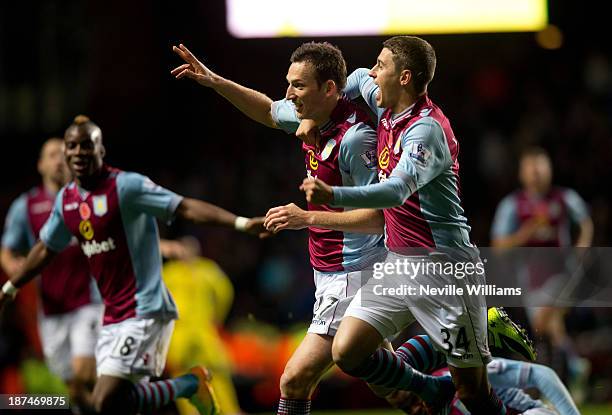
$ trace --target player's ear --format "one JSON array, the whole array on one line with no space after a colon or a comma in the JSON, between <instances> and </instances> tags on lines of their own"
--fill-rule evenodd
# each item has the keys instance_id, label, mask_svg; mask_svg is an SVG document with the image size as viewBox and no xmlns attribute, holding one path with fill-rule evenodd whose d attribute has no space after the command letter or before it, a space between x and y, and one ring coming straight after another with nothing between
<instances>
[{"instance_id":1,"label":"player's ear","mask_svg":"<svg viewBox=\"0 0 612 415\"><path fill-rule=\"evenodd\" d=\"M336 93L337 91L337 87L334 81L332 80L328 80L325 84L325 93L327 94Z\"/></svg>"},{"instance_id":2,"label":"player's ear","mask_svg":"<svg viewBox=\"0 0 612 415\"><path fill-rule=\"evenodd\" d=\"M412 79L412 71L407 69L400 71L400 84L403 86L407 86L410 82Z\"/></svg>"},{"instance_id":3,"label":"player's ear","mask_svg":"<svg viewBox=\"0 0 612 415\"><path fill-rule=\"evenodd\" d=\"M103 144L100 144L101 149L100 150L101 157L104 158L105 156L106 151L105 148Z\"/></svg>"}]
</instances>

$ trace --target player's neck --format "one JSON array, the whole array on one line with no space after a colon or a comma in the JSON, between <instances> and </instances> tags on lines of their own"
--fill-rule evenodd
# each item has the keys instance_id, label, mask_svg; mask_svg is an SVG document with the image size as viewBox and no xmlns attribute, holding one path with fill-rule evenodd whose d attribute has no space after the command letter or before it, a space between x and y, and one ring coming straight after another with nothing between
<instances>
[{"instance_id":1,"label":"player's neck","mask_svg":"<svg viewBox=\"0 0 612 415\"><path fill-rule=\"evenodd\" d=\"M103 168L97 170L90 176L77 177L76 180L77 184L82 188L87 190L91 190L95 188L104 171Z\"/></svg>"},{"instance_id":2,"label":"player's neck","mask_svg":"<svg viewBox=\"0 0 612 415\"><path fill-rule=\"evenodd\" d=\"M392 115L400 114L401 113L410 107L415 103L418 98L411 95L407 93L401 93L396 103L391 107Z\"/></svg>"},{"instance_id":3,"label":"player's neck","mask_svg":"<svg viewBox=\"0 0 612 415\"><path fill-rule=\"evenodd\" d=\"M43 186L48 193L51 194L57 194L60 189L62 185L53 180L52 179L43 177Z\"/></svg>"},{"instance_id":4,"label":"player's neck","mask_svg":"<svg viewBox=\"0 0 612 415\"><path fill-rule=\"evenodd\" d=\"M536 198L541 197L545 195L549 192L550 188L550 186L544 186L540 187L536 186L531 186L533 187L526 187L525 190L528 196Z\"/></svg>"},{"instance_id":5,"label":"player's neck","mask_svg":"<svg viewBox=\"0 0 612 415\"><path fill-rule=\"evenodd\" d=\"M338 104L340 97L336 96L332 98L323 102L321 110L317 116L312 119L318 127L324 126L330 119L332 114L334 110Z\"/></svg>"}]
</instances>

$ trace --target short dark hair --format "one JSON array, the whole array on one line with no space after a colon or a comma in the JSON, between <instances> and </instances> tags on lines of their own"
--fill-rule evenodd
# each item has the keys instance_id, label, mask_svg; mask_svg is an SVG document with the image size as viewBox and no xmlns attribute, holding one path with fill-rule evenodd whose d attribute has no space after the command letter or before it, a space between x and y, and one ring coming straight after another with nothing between
<instances>
[{"instance_id":1,"label":"short dark hair","mask_svg":"<svg viewBox=\"0 0 612 415\"><path fill-rule=\"evenodd\" d=\"M521 160L528 157L537 157L542 156L547 158L550 159L550 156L548 152L542 147L538 146L530 146L523 149L520 154L520 160Z\"/></svg>"},{"instance_id":2,"label":"short dark hair","mask_svg":"<svg viewBox=\"0 0 612 415\"><path fill-rule=\"evenodd\" d=\"M335 82L339 92L343 90L346 84L347 74L346 64L342 54L339 48L327 42L309 42L301 45L292 53L290 60L292 63L309 62L314 66L317 81L320 87L326 81L331 80Z\"/></svg>"},{"instance_id":3,"label":"short dark hair","mask_svg":"<svg viewBox=\"0 0 612 415\"><path fill-rule=\"evenodd\" d=\"M39 151L39 159L41 159L43 155L44 150L48 144L55 142L63 145L64 141L64 139L63 138L55 137L51 137L44 141Z\"/></svg>"},{"instance_id":4,"label":"short dark hair","mask_svg":"<svg viewBox=\"0 0 612 415\"><path fill-rule=\"evenodd\" d=\"M435 51L431 45L426 41L418 37L410 36L396 36L383 41L383 47L389 49L393 54L393 60L398 71L406 70L410 70L413 76L412 80L416 93L420 94L425 92L434 75L436 66L436 58Z\"/></svg>"}]
</instances>

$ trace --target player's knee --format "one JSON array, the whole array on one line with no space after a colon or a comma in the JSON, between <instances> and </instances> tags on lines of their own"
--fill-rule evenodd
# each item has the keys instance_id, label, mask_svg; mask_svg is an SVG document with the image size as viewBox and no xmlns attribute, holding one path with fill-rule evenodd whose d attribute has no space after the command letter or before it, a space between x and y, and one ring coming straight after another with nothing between
<instances>
[{"instance_id":1,"label":"player's knee","mask_svg":"<svg viewBox=\"0 0 612 415\"><path fill-rule=\"evenodd\" d=\"M77 363L73 363L73 379L78 382L82 384L91 384L95 383L96 377L96 373L95 360L87 361L84 358L82 361Z\"/></svg>"},{"instance_id":2,"label":"player's knee","mask_svg":"<svg viewBox=\"0 0 612 415\"><path fill-rule=\"evenodd\" d=\"M332 357L335 364L342 370L346 372L350 371L356 367L360 363L355 360L354 356L351 352L351 348L350 341L346 340L343 338L335 338L332 347Z\"/></svg>"},{"instance_id":3,"label":"player's knee","mask_svg":"<svg viewBox=\"0 0 612 415\"><path fill-rule=\"evenodd\" d=\"M307 369L303 370L298 370L291 367L286 367L280 379L280 385L281 395L286 398L301 399L307 399L310 395L319 376L317 376Z\"/></svg>"}]
</instances>

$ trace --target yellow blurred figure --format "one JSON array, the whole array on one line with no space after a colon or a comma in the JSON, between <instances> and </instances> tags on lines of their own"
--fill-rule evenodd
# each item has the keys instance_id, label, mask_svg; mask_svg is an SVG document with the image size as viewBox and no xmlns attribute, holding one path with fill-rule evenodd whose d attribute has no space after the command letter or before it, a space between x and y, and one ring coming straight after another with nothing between
<instances>
[{"instance_id":1,"label":"yellow blurred figure","mask_svg":"<svg viewBox=\"0 0 612 415\"><path fill-rule=\"evenodd\" d=\"M237 414L241 412L231 378L231 362L218 331L218 327L222 325L233 302L234 292L231 282L227 276L213 260L201 257L199 241L189 236L178 241L163 241L161 245L163 257L173 258L164 264L162 276L179 309L180 317L176 322L167 359L168 370L172 376L183 373L194 365L205 365L212 373L212 386L223 414ZM176 403L181 415L195 414L194 408L185 401L179 399Z\"/></svg>"}]
</instances>

